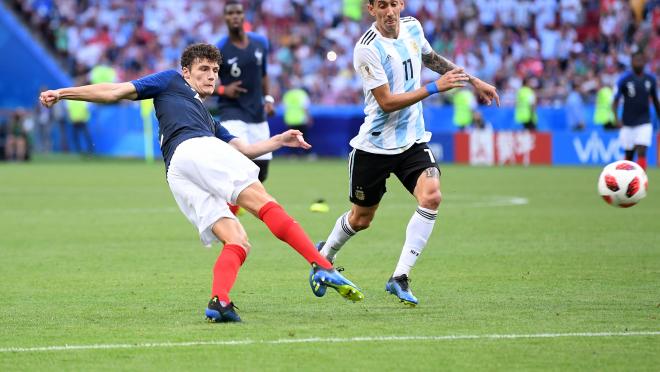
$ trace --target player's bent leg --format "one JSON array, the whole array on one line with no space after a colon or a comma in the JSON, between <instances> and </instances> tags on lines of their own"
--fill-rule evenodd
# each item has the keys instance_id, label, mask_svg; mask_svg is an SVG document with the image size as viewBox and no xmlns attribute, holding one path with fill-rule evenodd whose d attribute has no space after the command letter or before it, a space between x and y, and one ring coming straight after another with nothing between
<instances>
[{"instance_id":1,"label":"player's bent leg","mask_svg":"<svg viewBox=\"0 0 660 372\"><path fill-rule=\"evenodd\" d=\"M437 210L442 200L442 196L440 186L440 175L439 170L435 167L430 167L421 172L418 178L413 194L421 207L434 210Z\"/></svg>"},{"instance_id":2,"label":"player's bent leg","mask_svg":"<svg viewBox=\"0 0 660 372\"><path fill-rule=\"evenodd\" d=\"M212 322L240 322L241 320L235 310L235 306L230 299L229 294L234 284L241 266L245 260L250 248L245 230L238 221L232 218L221 218L212 226L212 232L224 245L213 269L213 281L211 295L211 299L205 311L206 318Z\"/></svg>"},{"instance_id":3,"label":"player's bent leg","mask_svg":"<svg viewBox=\"0 0 660 372\"><path fill-rule=\"evenodd\" d=\"M368 229L375 216L376 211L379 207L379 203L373 206L366 207L353 204L350 215L348 217L348 224L350 225L351 229L357 232Z\"/></svg>"},{"instance_id":4,"label":"player's bent leg","mask_svg":"<svg viewBox=\"0 0 660 372\"><path fill-rule=\"evenodd\" d=\"M355 226L359 224L362 230L368 227L374 217L378 205L369 208L361 207L354 205L351 210L345 213L338 218L330 234L326 240L317 244L317 248L321 253L325 257L331 262L334 262L336 256L339 251L349 239L355 235L359 230ZM354 220L353 224L350 222L351 218L359 207L360 218Z\"/></svg>"}]
</instances>

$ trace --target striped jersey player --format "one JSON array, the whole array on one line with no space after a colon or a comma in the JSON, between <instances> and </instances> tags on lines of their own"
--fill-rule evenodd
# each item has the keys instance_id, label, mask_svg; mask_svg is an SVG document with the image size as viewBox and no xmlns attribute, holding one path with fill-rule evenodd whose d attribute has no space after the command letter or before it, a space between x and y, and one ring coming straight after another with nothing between
<instances>
[{"instance_id":1,"label":"striped jersey player","mask_svg":"<svg viewBox=\"0 0 660 372\"><path fill-rule=\"evenodd\" d=\"M323 255L331 261L346 242L359 231L369 227L386 189L386 180L393 173L416 199L418 204L407 226L405 242L396 268L386 284L386 290L408 305L415 306L418 302L409 287L408 276L431 235L441 198L440 185L440 170L427 143L431 136L425 130L421 100L431 95L470 83L482 101L489 104L493 99L499 104L499 98L494 87L470 75L433 51L424 35L422 26L415 18L399 16L405 5L402 0L370 0L367 6L375 21L357 42L354 51L354 68L362 80L365 99L365 119L357 135L350 142L353 149L349 156L350 192L351 209L339 217L327 240L317 245ZM424 85L420 79L422 65L442 75L439 79Z\"/></svg>"}]
</instances>

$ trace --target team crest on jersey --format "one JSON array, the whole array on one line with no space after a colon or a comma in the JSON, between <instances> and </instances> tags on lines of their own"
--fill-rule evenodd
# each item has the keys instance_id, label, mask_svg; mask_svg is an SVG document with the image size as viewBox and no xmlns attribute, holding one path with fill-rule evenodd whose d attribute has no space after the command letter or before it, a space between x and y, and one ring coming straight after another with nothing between
<instances>
[{"instance_id":1,"label":"team crest on jersey","mask_svg":"<svg viewBox=\"0 0 660 372\"><path fill-rule=\"evenodd\" d=\"M647 80L645 82L645 89L648 91L646 92L650 92L651 88L651 81Z\"/></svg>"},{"instance_id":2,"label":"team crest on jersey","mask_svg":"<svg viewBox=\"0 0 660 372\"><path fill-rule=\"evenodd\" d=\"M362 76L364 80L374 78L373 69L369 64L363 64L361 65L360 65L359 69Z\"/></svg>"},{"instance_id":3,"label":"team crest on jersey","mask_svg":"<svg viewBox=\"0 0 660 372\"><path fill-rule=\"evenodd\" d=\"M254 54L257 60L257 65L262 65L263 61L263 52L259 49L257 49Z\"/></svg>"},{"instance_id":4,"label":"team crest on jersey","mask_svg":"<svg viewBox=\"0 0 660 372\"><path fill-rule=\"evenodd\" d=\"M419 46L418 45L415 41L411 41L411 43L410 43L413 50L414 50L415 54L419 54L420 52Z\"/></svg>"},{"instance_id":5,"label":"team crest on jersey","mask_svg":"<svg viewBox=\"0 0 660 372\"><path fill-rule=\"evenodd\" d=\"M359 188L358 187L355 191L355 198L358 200L365 200L365 194L363 190Z\"/></svg>"}]
</instances>

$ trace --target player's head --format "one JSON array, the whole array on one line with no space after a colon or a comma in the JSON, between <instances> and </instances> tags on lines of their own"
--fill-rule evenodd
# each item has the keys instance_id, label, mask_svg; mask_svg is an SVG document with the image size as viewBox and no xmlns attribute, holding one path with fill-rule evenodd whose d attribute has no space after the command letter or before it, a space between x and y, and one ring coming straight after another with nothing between
<instances>
[{"instance_id":1,"label":"player's head","mask_svg":"<svg viewBox=\"0 0 660 372\"><path fill-rule=\"evenodd\" d=\"M386 37L395 37L398 35L400 18L400 14L404 7L404 0L369 0L368 9L369 13L376 19L376 25L379 31Z\"/></svg>"},{"instance_id":2,"label":"player's head","mask_svg":"<svg viewBox=\"0 0 660 372\"><path fill-rule=\"evenodd\" d=\"M190 86L203 98L213 94L218 77L219 66L221 62L221 55L218 49L214 45L199 43L188 46L184 51L181 57L181 64L183 76Z\"/></svg>"},{"instance_id":3,"label":"player's head","mask_svg":"<svg viewBox=\"0 0 660 372\"><path fill-rule=\"evenodd\" d=\"M225 21L230 32L239 32L243 29L244 17L244 11L243 6L241 1L235 0L230 0L225 3L224 8L224 15Z\"/></svg>"},{"instance_id":4,"label":"player's head","mask_svg":"<svg viewBox=\"0 0 660 372\"><path fill-rule=\"evenodd\" d=\"M636 74L641 74L643 73L646 62L645 56L643 52L641 51L637 51L632 54L631 59L631 66L633 70Z\"/></svg>"}]
</instances>

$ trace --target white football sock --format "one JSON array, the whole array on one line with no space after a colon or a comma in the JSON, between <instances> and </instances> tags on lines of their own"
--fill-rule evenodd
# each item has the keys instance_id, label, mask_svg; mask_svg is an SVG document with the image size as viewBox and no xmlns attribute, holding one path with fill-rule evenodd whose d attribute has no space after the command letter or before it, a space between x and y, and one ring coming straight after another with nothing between
<instances>
[{"instance_id":1,"label":"white football sock","mask_svg":"<svg viewBox=\"0 0 660 372\"><path fill-rule=\"evenodd\" d=\"M437 210L426 209L419 206L411 218L407 227L406 234L406 238L401 255L393 275L395 277L405 274L409 276L411 270L419 256L423 250L432 232L437 215Z\"/></svg>"},{"instance_id":2,"label":"white football sock","mask_svg":"<svg viewBox=\"0 0 660 372\"><path fill-rule=\"evenodd\" d=\"M348 221L350 210L338 218L334 227L320 253L332 262L338 252L349 239L357 233L353 230Z\"/></svg>"}]
</instances>

